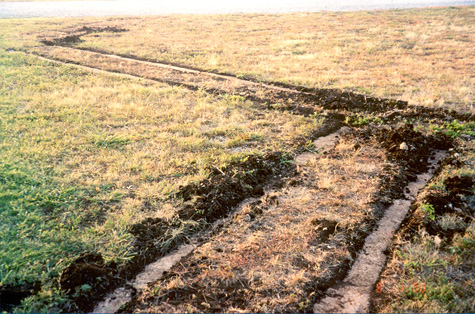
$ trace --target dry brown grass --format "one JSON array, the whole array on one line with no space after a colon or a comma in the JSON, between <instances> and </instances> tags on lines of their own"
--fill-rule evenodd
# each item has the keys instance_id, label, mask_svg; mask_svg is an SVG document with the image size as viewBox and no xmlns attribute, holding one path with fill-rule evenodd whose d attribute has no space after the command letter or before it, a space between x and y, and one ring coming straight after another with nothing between
<instances>
[{"instance_id":1,"label":"dry brown grass","mask_svg":"<svg viewBox=\"0 0 475 314\"><path fill-rule=\"evenodd\" d=\"M14 212L11 216L29 223L26 234L29 238L45 240L26 243L13 232L2 238L7 249L15 244L18 249L2 251L13 269L1 280L15 285L22 280L33 281L39 272L45 288L37 299L49 300L44 309L51 310L50 289L66 264L84 252L101 252L109 261L129 259L131 235L127 231L130 224L146 217L171 217L176 211L175 204L163 202L179 185L201 180L208 175L207 166L218 166L246 155L247 150L258 152L289 148L295 139L320 126L317 120L274 111L262 111L241 97L212 95L159 84L150 85L135 81L94 74L68 66L54 66L28 55L6 52L7 47L31 51L44 37L61 36L81 26L115 26L127 28L127 33L91 33L77 46L161 61L172 62L263 80L286 82L311 87L332 87L406 100L410 103L470 110L474 102L474 7L414 10L399 10L368 12L273 15L169 16L164 17L0 20L0 69L5 79L0 86L2 121L8 121L8 128L0 129L3 138L14 139L2 142L3 158L9 172L30 178L38 188L25 196L22 185L13 181L11 190L19 195L4 194L16 200L25 217ZM344 244L344 234L372 215L368 204L376 188L384 157L381 151L367 146L355 151L351 142L342 142L337 148L341 157L319 159L302 168L301 182L275 193L279 203L264 199L261 213L249 207L236 216L233 224L201 248L190 259L199 270L196 276L190 276L191 267L174 270L183 274L153 288L158 297L168 290L199 284L211 295L222 286L244 288L247 304L229 306L222 311L267 311L283 309L295 311L308 306L304 286L350 255ZM206 304L196 303L192 294L181 304L151 304L147 310L207 311ZM336 222L336 230L327 241L311 246L309 241L317 241L320 221ZM40 196L49 202L55 191L64 191L64 198L53 199L57 213L45 219ZM23 267L26 252L42 252L32 267ZM63 236L76 241L73 248L61 248ZM28 210L22 207L27 196L32 203ZM78 54L78 62L91 61ZM54 259L45 243L52 244ZM61 295L56 291L53 300L61 300ZM421 251L416 245L407 251ZM311 267L299 266L298 260ZM15 207L6 205L8 212Z\"/></svg>"},{"instance_id":2,"label":"dry brown grass","mask_svg":"<svg viewBox=\"0 0 475 314\"><path fill-rule=\"evenodd\" d=\"M154 60L179 63L204 69L253 77L260 80L270 80L322 88L337 88L365 93L377 96L406 100L413 104L454 107L468 111L475 101L475 77L473 73L475 54L473 47L475 40L475 12L473 7L333 13L329 12L280 15L259 14L248 15L194 16L172 16L123 19L110 19L107 23L129 28L130 32L119 34L90 34L80 47L97 49Z\"/></svg>"},{"instance_id":3,"label":"dry brown grass","mask_svg":"<svg viewBox=\"0 0 475 314\"><path fill-rule=\"evenodd\" d=\"M41 27L64 28L63 20L0 20L0 126L0 285L16 285L41 282L43 290L26 301L22 309L27 312L56 311L51 309L68 301L57 287L60 274L77 257L87 253L99 253L108 261L115 261L122 265L132 258L133 236L129 231L132 225L148 217L170 218L181 205L169 197L181 186L208 178L210 167L218 167L244 158L251 153L293 149L295 140L320 127L320 120L273 110L265 111L248 100L232 95L214 95L201 91L192 91L181 87L93 72L73 66L54 64L20 52L6 50L10 48L24 48L36 45L31 36Z\"/></svg>"}]
</instances>

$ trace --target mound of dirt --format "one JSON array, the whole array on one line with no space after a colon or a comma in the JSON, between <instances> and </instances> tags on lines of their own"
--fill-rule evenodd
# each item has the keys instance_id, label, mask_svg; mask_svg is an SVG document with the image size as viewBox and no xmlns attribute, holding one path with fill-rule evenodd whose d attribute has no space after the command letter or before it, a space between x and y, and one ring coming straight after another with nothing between
<instances>
[{"instance_id":1,"label":"mound of dirt","mask_svg":"<svg viewBox=\"0 0 475 314\"><path fill-rule=\"evenodd\" d=\"M470 195L474 194L472 189L475 183L475 179L473 177L465 176L455 176L457 177L453 177L447 178L444 182L444 184L449 195L453 195L458 196L458 194Z\"/></svg>"},{"instance_id":2,"label":"mound of dirt","mask_svg":"<svg viewBox=\"0 0 475 314\"><path fill-rule=\"evenodd\" d=\"M415 175L427 171L428 159L433 149L447 150L452 147L452 141L450 138L443 135L437 136L430 136L424 135L420 132L414 130L414 126L411 124L406 124L403 126L380 134L380 138L383 146L387 149L389 155L389 159L396 161L403 166L413 174L415 180Z\"/></svg>"},{"instance_id":3,"label":"mound of dirt","mask_svg":"<svg viewBox=\"0 0 475 314\"><path fill-rule=\"evenodd\" d=\"M337 226L337 222L335 221L331 221L324 219L322 220L316 220L312 221L312 223L315 227L315 233L314 238L310 240L310 245L316 246L317 245L326 242L335 231Z\"/></svg>"},{"instance_id":4,"label":"mound of dirt","mask_svg":"<svg viewBox=\"0 0 475 314\"><path fill-rule=\"evenodd\" d=\"M40 40L40 42L48 46L61 46L70 47L82 42L84 41L81 38L82 36L93 33L99 33L104 32L117 33L129 31L126 29L108 26L104 27L97 27L81 26L83 27L72 30L67 30L67 35L62 37L50 38Z\"/></svg>"},{"instance_id":5,"label":"mound of dirt","mask_svg":"<svg viewBox=\"0 0 475 314\"><path fill-rule=\"evenodd\" d=\"M197 200L190 204L186 204L178 213L179 218L185 220L191 219L197 221L203 219L207 222L211 223L226 216L232 208L248 197L256 197L264 195L264 186L274 179L280 177L291 169L295 168L282 153L278 152L260 156L255 155L247 158L245 162L236 162L232 163L223 170L213 169L213 174L210 179L181 188L176 196L188 201L194 196L200 196Z\"/></svg>"},{"instance_id":6,"label":"mound of dirt","mask_svg":"<svg viewBox=\"0 0 475 314\"><path fill-rule=\"evenodd\" d=\"M90 308L93 303L99 301L103 295L117 279L115 277L117 270L117 264L113 263L106 264L100 254L86 254L73 261L68 267L63 270L60 279L60 288L70 296L73 302L67 304L63 311L68 312L74 311L75 312Z\"/></svg>"},{"instance_id":7,"label":"mound of dirt","mask_svg":"<svg viewBox=\"0 0 475 314\"><path fill-rule=\"evenodd\" d=\"M442 238L451 240L455 234L464 232L475 211L468 203L467 197L474 195L473 190L472 190L475 183L475 179L473 177L465 176L448 177L444 182L444 184L446 191L434 190L424 197L423 202L432 206L434 210L434 219L426 218L423 224L430 235L437 235ZM450 213L461 217L465 224L455 224L452 226L443 226L440 219L444 215Z\"/></svg>"},{"instance_id":8,"label":"mound of dirt","mask_svg":"<svg viewBox=\"0 0 475 314\"><path fill-rule=\"evenodd\" d=\"M41 44L42 43L48 46L58 46L56 45L65 46L72 46L79 43L83 42L83 40L77 35L69 35L64 37L58 38L41 40Z\"/></svg>"},{"instance_id":9,"label":"mound of dirt","mask_svg":"<svg viewBox=\"0 0 475 314\"><path fill-rule=\"evenodd\" d=\"M127 32L128 30L129 29L114 27L115 26L97 27L83 26L73 31L76 32L87 34L96 33L106 32L113 33L118 33Z\"/></svg>"}]
</instances>

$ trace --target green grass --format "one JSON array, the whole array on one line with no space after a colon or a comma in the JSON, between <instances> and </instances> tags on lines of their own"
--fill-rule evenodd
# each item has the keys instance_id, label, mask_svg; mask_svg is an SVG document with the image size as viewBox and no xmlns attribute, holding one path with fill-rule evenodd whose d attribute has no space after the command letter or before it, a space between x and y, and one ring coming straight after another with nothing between
<instances>
[{"instance_id":1,"label":"green grass","mask_svg":"<svg viewBox=\"0 0 475 314\"><path fill-rule=\"evenodd\" d=\"M397 295L392 297L391 301L383 311L400 313L415 312L460 313L473 312L475 301L473 272L475 266L473 258L475 251L475 225L473 222L463 236L457 236L450 247L441 250L435 245L432 237L424 235L410 244L404 245L397 253L403 268L402 273L397 280L396 287L400 290ZM425 286L425 291L422 293L411 286L414 282Z\"/></svg>"},{"instance_id":2,"label":"green grass","mask_svg":"<svg viewBox=\"0 0 475 314\"><path fill-rule=\"evenodd\" d=\"M117 201L113 182L97 182L93 184L79 184L73 180L68 180L67 174L71 169L65 165L77 151L93 152L93 146L82 142L74 121L78 117L77 113L78 107L57 106L46 95L83 74L66 67L51 67L45 63L17 54L7 54L0 51L1 61L0 70L4 79L1 88L2 105L0 109L1 118L0 137L0 179L2 183L0 190L0 207L1 243L0 258L3 264L1 285L50 280L59 274L64 266L80 253L97 251L98 247L109 257L119 261L128 258L128 243L131 237L125 232L126 222L109 217L102 228L97 228L93 222L100 215L104 205L111 206Z\"/></svg>"}]
</instances>

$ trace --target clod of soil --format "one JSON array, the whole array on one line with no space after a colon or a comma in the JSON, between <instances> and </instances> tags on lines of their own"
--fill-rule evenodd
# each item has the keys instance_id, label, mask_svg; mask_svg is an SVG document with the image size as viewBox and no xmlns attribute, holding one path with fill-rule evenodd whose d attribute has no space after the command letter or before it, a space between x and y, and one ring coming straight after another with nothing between
<instances>
[{"instance_id":1,"label":"clod of soil","mask_svg":"<svg viewBox=\"0 0 475 314\"><path fill-rule=\"evenodd\" d=\"M196 221L203 219L207 222L211 223L227 215L232 208L248 197L256 197L264 195L264 185L280 174L286 172L295 167L293 164L287 162L286 157L281 153L273 153L263 156L251 156L243 163L232 163L223 170L214 169L213 177L198 184L194 184L181 188L177 195L187 201L191 199L193 195L199 195L198 200L192 204L187 204L178 213L179 218L186 220L191 219Z\"/></svg>"},{"instance_id":2,"label":"clod of soil","mask_svg":"<svg viewBox=\"0 0 475 314\"><path fill-rule=\"evenodd\" d=\"M329 238L335 231L337 227L337 222L323 219L324 220L316 220L311 223L315 226L315 238L310 241L311 245L317 245L321 243L326 242Z\"/></svg>"},{"instance_id":3,"label":"clod of soil","mask_svg":"<svg viewBox=\"0 0 475 314\"><path fill-rule=\"evenodd\" d=\"M426 136L419 132L414 130L414 126L411 124L405 124L404 126L381 134L382 146L388 150L390 159L396 160L404 166L412 171L414 176L412 179L415 180L415 174L421 173L427 171L428 159L434 147L441 150L446 150L452 147L452 140L444 135L436 136Z\"/></svg>"},{"instance_id":4,"label":"clod of soil","mask_svg":"<svg viewBox=\"0 0 475 314\"><path fill-rule=\"evenodd\" d=\"M79 37L81 36L73 35L69 35L71 36L66 36L61 38L57 38L50 40L42 40L41 42L46 45L49 46L63 45L64 46L71 46L78 43L83 42L83 40Z\"/></svg>"},{"instance_id":5,"label":"clod of soil","mask_svg":"<svg viewBox=\"0 0 475 314\"><path fill-rule=\"evenodd\" d=\"M108 27L92 27L84 26L74 30L67 31L69 34L63 37L52 38L41 40L42 43L48 46L64 46L68 47L73 46L78 43L83 42L81 36L93 33L109 32L114 33L125 32L129 30L121 28L106 26Z\"/></svg>"},{"instance_id":6,"label":"clod of soil","mask_svg":"<svg viewBox=\"0 0 475 314\"><path fill-rule=\"evenodd\" d=\"M461 176L455 176L457 177L453 177L447 178L444 182L444 184L448 193L451 195L463 194L468 195L472 195L474 194L472 190L473 187L475 183L475 179L473 177L465 176L459 177Z\"/></svg>"},{"instance_id":7,"label":"clod of soil","mask_svg":"<svg viewBox=\"0 0 475 314\"><path fill-rule=\"evenodd\" d=\"M109 288L110 281L114 280L114 276L117 266L113 263L106 265L101 255L95 254L87 254L73 261L63 272L60 278L60 285L61 289L67 292L75 301L74 307L82 308L100 299L100 295ZM76 292L80 292L80 297L75 297ZM70 310L75 310L74 308Z\"/></svg>"},{"instance_id":8,"label":"clod of soil","mask_svg":"<svg viewBox=\"0 0 475 314\"><path fill-rule=\"evenodd\" d=\"M444 184L446 191L433 191L424 197L423 202L432 206L434 210L434 219L425 218L424 225L428 233L432 235L437 235L445 239L451 239L455 233L463 233L467 226L462 224L453 226L449 228L445 228L439 223L440 217L445 214L450 213L461 216L467 224L471 219L467 218L473 215L473 211L465 199L462 199L462 196L466 197L474 194L472 189L475 183L475 179L473 177L465 176L456 176L445 179Z\"/></svg>"}]
</instances>

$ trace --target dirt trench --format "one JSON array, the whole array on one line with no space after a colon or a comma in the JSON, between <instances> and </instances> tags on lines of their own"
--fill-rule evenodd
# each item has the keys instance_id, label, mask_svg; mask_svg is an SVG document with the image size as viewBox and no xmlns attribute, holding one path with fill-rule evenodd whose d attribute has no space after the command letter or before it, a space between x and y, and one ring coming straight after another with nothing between
<instances>
[{"instance_id":1,"label":"dirt trench","mask_svg":"<svg viewBox=\"0 0 475 314\"><path fill-rule=\"evenodd\" d=\"M437 164L445 157L446 153L442 151L438 151L434 153L434 157L429 163L431 169L424 173L418 175L416 181L411 182L408 186L409 191L405 193L405 198L395 200L391 206L387 209L384 216L378 223L377 230L367 238L360 254L343 282L333 288L327 290L326 297L318 302L312 310L316 313L367 313L370 308L370 300L372 291L386 262L386 252L393 236L400 226L410 209L412 201L417 195L417 194L432 177L436 169Z\"/></svg>"},{"instance_id":2,"label":"dirt trench","mask_svg":"<svg viewBox=\"0 0 475 314\"><path fill-rule=\"evenodd\" d=\"M257 82L222 74L217 74L190 68L143 60L129 56L118 56L83 48L79 49L71 47L51 44L51 46L36 47L31 53L48 59L77 65L90 69L121 74L132 77L184 87L194 91L203 90L212 94L231 94L240 96L250 100L266 109L289 111L308 116L329 112L344 114L348 116L367 114L384 123L394 123L398 121L409 120L427 122L434 120L455 121L475 121L475 115L467 113L461 113L440 108L427 108L416 106L409 106L407 102L388 99L384 99L332 89L312 89L276 82Z\"/></svg>"},{"instance_id":3,"label":"dirt trench","mask_svg":"<svg viewBox=\"0 0 475 314\"><path fill-rule=\"evenodd\" d=\"M364 149L385 152L382 161L390 163L370 175L368 186L377 187L358 219L359 227L349 227L349 223L321 214L321 204L294 223L304 226L310 252L324 252L327 259L318 263L302 253L285 256L287 265L301 274L303 282L296 281L301 293L292 293L284 279L278 291L290 298L285 306L272 299L274 289L256 288L263 279L255 281L236 275L233 280L211 280L201 283L210 287L208 292L192 281L202 275L204 265L213 266L193 253L180 260L154 287L168 285L186 272L184 287L176 287L151 293L146 289L144 293L135 295L123 311L150 310L186 310L185 305L202 312L214 312L240 309L268 311L312 312L314 304L329 295L328 289L343 283L363 247L366 237L373 232L384 213L395 200L406 195L410 182L414 182L430 165L429 159L435 149L449 149L452 144L451 139L443 136L428 136L416 131L413 125L402 122L408 119L420 122L431 121L474 121L474 116L437 109L431 109L409 106L405 102L375 98L333 90L314 90L272 82L260 83L197 70L72 48L84 33L101 31L126 31L86 28L61 38L45 40L46 47L38 47L32 53L57 62L76 64L86 68L187 87L194 90L202 89L217 94L236 94L251 100L264 109L284 110L308 116L315 114L327 117L326 126L314 132L309 138L300 140L292 156L276 152L263 156L250 156L245 163L234 163L223 169L216 169L207 181L182 187L176 197L184 199L185 205L173 220L149 219L131 227L130 231L136 238L134 245L137 256L126 266L105 264L100 256L83 256L71 264L62 274L61 288L70 292L73 300L62 310L66 312L87 312L110 291L130 281L151 262L171 252L194 236L202 234L219 219L230 217L232 223L220 233L207 235L199 240L200 249L215 241L222 241L223 233L239 227L265 232L264 224L253 226L259 219L265 221L267 212L278 207L278 202L299 203L282 195L295 188L320 195L322 188L315 184L319 179L306 164L317 163L323 159L335 162ZM359 113L369 113L383 121L383 126L356 128L344 134L335 134L330 146L322 149L318 141L314 142L315 151L304 154L304 143L330 135ZM239 262L249 265L256 261L263 265L268 262L252 248L247 248L239 255L248 254L250 259ZM261 198L257 202L239 213L233 214L238 205L248 198ZM83 284L94 286L91 292L72 297L73 293ZM263 303L257 307L248 303L251 296L257 296ZM348 148L334 149L343 137L349 144ZM216 253L228 252L226 247L218 246L213 249ZM173 237L176 229L185 230L182 237ZM338 245L339 252L328 253ZM147 308L148 304L165 307ZM336 191L325 191L329 197ZM248 270L237 270L247 274ZM311 273L318 268L320 272Z\"/></svg>"},{"instance_id":4,"label":"dirt trench","mask_svg":"<svg viewBox=\"0 0 475 314\"><path fill-rule=\"evenodd\" d=\"M388 226L372 234L380 220L380 225L385 225L390 218L379 219L387 212L399 213L399 224L405 215L398 201L388 209L387 203L393 203L397 198L413 196L427 181L435 170L438 158L431 159L435 150L440 144L439 139L408 131L410 126L381 131L377 141L381 146L371 140L356 143L355 139L362 139L354 129L341 136L343 148L323 149L323 156L317 154L312 161L308 156L299 166L299 173L286 181L282 188L269 191L261 199L235 215L231 225L209 239L192 253L185 257L157 282L125 306L121 311L172 312L192 311L201 312L224 312L228 311L249 312L312 312L314 303L332 295L331 287L347 283L348 276L364 275L378 278L379 270L372 267L364 273L358 264L365 241L388 244L398 225ZM318 199L325 200L331 197L336 191L322 192L322 186L315 186L318 176L311 165L325 158L346 163L353 159L355 150L362 150L361 145L370 154L362 156L361 163L379 164L381 169L376 173L380 180L370 199L352 213L346 211L329 214L320 201L311 200L306 204L298 204L307 193L318 195ZM400 153L388 151L383 147L401 146L407 142L413 151L402 158ZM339 187L340 191L355 184L347 176ZM357 178L371 186L375 173L365 179L363 174ZM380 161L373 160L378 149L387 151ZM363 292L370 292L374 282L365 281ZM342 217L357 215L350 223ZM380 269L384 264L382 249L380 255ZM389 158L393 161L390 167L383 165ZM303 277L301 281L291 279L298 274ZM418 165L409 163L414 158L419 159ZM412 201L406 200L403 205L408 207ZM357 270L349 273L355 262ZM326 256L323 260L317 261L317 256ZM297 235L288 230L300 230ZM261 235L257 242L250 240ZM277 257L282 263L272 262ZM291 250L299 246L298 253ZM288 212L296 217L289 219ZM426 164L431 168L427 174ZM396 166L398 175L393 175ZM332 144L339 143L339 137ZM407 192L400 186L409 188ZM271 277L272 285L266 275ZM280 230L285 236L274 230ZM272 286L275 281L277 287Z\"/></svg>"},{"instance_id":5,"label":"dirt trench","mask_svg":"<svg viewBox=\"0 0 475 314\"><path fill-rule=\"evenodd\" d=\"M75 29L67 29L53 37L39 38L43 45L35 48L31 53L50 59L110 72L125 74L141 78L184 87L194 90L203 90L209 93L218 94L231 94L238 95L269 108L290 111L305 115L319 114L323 110L351 114L360 113L369 113L384 122L389 123L404 119L414 119L427 121L436 118L450 121L456 119L460 121L475 121L475 115L454 112L443 109L432 109L415 106L410 106L404 101L377 98L349 92L344 92L334 89L313 89L279 82L257 81L251 78L239 78L234 75L206 71L181 64L174 64L167 62L159 62L137 57L132 55L114 55L104 51L92 48L76 48L76 44L82 41L81 36L99 32L124 32L126 29L107 26L103 27L92 27L85 26Z\"/></svg>"}]
</instances>

